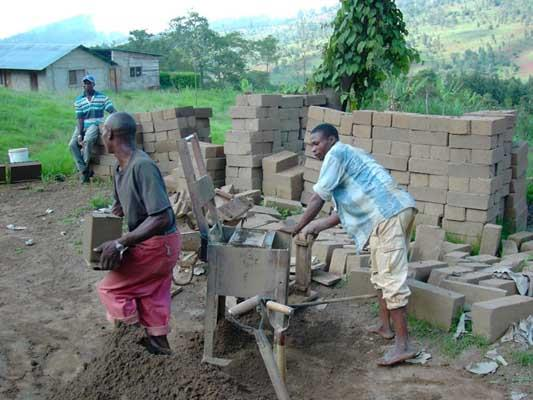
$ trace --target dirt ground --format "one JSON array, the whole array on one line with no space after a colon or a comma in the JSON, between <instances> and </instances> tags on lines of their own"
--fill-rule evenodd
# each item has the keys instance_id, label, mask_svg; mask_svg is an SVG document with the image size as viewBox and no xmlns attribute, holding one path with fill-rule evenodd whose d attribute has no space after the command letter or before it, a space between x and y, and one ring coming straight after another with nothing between
<instances>
[{"instance_id":1,"label":"dirt ground","mask_svg":"<svg viewBox=\"0 0 533 400\"><path fill-rule=\"evenodd\" d=\"M225 369L201 364L205 277L198 277L173 300L171 344L174 350L173 357L152 356L143 348L142 331L132 328L114 330L107 322L95 293L95 284L103 275L86 267L81 257L81 221L92 197L110 194L107 184L80 187L75 180L59 183L2 186L0 192L0 399L118 399L248 399L253 400L276 399L253 339L226 323L221 326L217 347L219 354L235 360ZM405 365L393 368L378 368L375 363L390 343L366 334L365 328L373 323L376 316L370 301L365 303L329 305L325 310L308 310L293 317L288 335L288 388L292 399L483 399L507 399L513 391L528 393L533 398L532 373L512 364L487 377L475 377L463 369L467 363L482 360L482 354L472 349L453 360L447 359L429 343L414 337L415 345L431 353L434 357L424 366ZM318 288L322 295L342 295L342 289ZM4 228L8 224L27 226L26 230L14 232ZM31 238L36 243L26 247L24 241ZM49 207L54 213L42 216Z\"/></svg>"}]
</instances>

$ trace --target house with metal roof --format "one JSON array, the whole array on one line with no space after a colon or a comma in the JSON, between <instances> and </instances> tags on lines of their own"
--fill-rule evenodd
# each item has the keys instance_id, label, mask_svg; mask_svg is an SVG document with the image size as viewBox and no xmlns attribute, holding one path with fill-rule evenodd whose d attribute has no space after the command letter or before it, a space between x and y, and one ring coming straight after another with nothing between
<instances>
[{"instance_id":1,"label":"house with metal roof","mask_svg":"<svg viewBox=\"0 0 533 400\"><path fill-rule=\"evenodd\" d=\"M95 77L97 90L111 89L116 91L123 90L150 89L159 87L159 55L133 52L116 49L94 50L81 45L8 43L0 42L0 85L17 90L50 91L61 91L81 88L81 80L84 75L91 74Z\"/></svg>"}]
</instances>

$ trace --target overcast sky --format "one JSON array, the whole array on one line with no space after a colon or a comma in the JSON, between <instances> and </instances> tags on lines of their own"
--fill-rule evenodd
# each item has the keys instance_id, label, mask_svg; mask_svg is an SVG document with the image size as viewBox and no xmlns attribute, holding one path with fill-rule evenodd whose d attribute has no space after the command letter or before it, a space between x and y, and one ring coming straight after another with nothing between
<instances>
[{"instance_id":1,"label":"overcast sky","mask_svg":"<svg viewBox=\"0 0 533 400\"><path fill-rule=\"evenodd\" d=\"M23 32L39 26L82 14L89 14L94 16L94 20L97 30L104 32L120 32L127 33L133 29L145 29L152 33L160 32L168 26L168 21L177 16L185 14L189 10L195 10L212 21L220 19L263 15L275 17L288 17L296 14L298 10L303 9L318 8L337 4L339 0L173 0L126 1L122 0L94 0L86 2L80 2L69 0L20 0L3 3L0 15L0 38Z\"/></svg>"}]
</instances>

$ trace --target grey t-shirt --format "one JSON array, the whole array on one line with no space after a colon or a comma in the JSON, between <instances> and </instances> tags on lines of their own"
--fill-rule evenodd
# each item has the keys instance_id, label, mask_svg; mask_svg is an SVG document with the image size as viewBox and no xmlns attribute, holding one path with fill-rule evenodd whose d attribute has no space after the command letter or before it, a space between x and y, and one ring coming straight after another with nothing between
<instances>
[{"instance_id":1,"label":"grey t-shirt","mask_svg":"<svg viewBox=\"0 0 533 400\"><path fill-rule=\"evenodd\" d=\"M128 164L124 170L120 170L118 164L115 169L114 180L115 199L122 207L128 226L130 232L137 228L148 216L158 214L166 210L171 218L171 223L166 228L164 233L169 233L175 230L175 217L171 207L162 176L156 164L147 154L140 150L135 150Z\"/></svg>"}]
</instances>

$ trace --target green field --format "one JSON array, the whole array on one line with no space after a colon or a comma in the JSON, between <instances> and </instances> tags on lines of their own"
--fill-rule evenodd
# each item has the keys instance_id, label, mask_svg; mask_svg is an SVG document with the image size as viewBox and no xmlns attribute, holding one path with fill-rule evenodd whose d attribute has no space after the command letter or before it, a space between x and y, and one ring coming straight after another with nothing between
<instances>
[{"instance_id":1,"label":"green field","mask_svg":"<svg viewBox=\"0 0 533 400\"><path fill-rule=\"evenodd\" d=\"M68 143L76 124L72 102L79 92L69 92L60 94L50 93L22 93L0 88L0 163L8 160L8 148L29 147L31 158L42 162L44 175L49 176L60 173L67 174L74 172L74 164L67 147ZM182 106L209 107L213 108L213 116L211 126L213 141L217 143L223 143L225 132L230 128L231 122L227 110L235 101L236 92L229 90L206 90L202 91L184 90L179 92L173 91L147 91L125 92L117 94L108 93L118 111L143 112Z\"/></svg>"}]
</instances>

